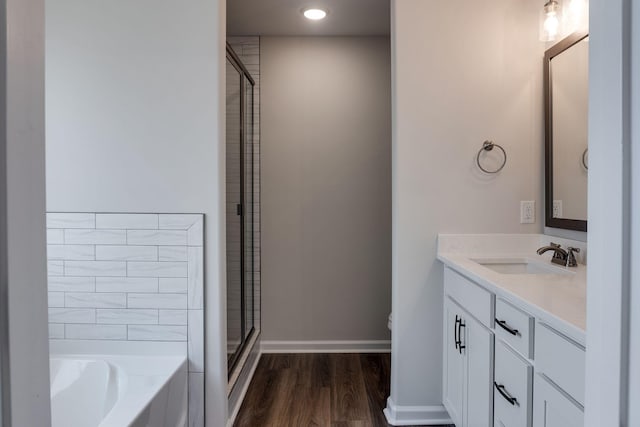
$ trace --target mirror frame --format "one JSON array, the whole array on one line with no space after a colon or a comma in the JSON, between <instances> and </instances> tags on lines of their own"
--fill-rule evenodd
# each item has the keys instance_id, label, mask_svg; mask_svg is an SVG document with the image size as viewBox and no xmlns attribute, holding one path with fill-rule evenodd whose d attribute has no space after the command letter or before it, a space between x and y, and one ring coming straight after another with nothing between
<instances>
[{"instance_id":1,"label":"mirror frame","mask_svg":"<svg viewBox=\"0 0 640 427\"><path fill-rule=\"evenodd\" d=\"M545 226L547 227L587 232L587 221L583 220L553 217L553 130L552 115L551 72L551 61L553 58L584 39L589 36L588 32L577 32L568 36L551 47L545 52L544 59L544 70L543 74L544 90L545 120L545 215L546 219Z\"/></svg>"}]
</instances>

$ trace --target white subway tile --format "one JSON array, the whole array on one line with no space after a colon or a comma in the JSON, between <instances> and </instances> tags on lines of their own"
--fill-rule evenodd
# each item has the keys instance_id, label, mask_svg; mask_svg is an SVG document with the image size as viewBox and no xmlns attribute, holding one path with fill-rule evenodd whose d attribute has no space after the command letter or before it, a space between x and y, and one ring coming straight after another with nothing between
<instances>
[{"instance_id":1,"label":"white subway tile","mask_svg":"<svg viewBox=\"0 0 640 427\"><path fill-rule=\"evenodd\" d=\"M127 243L131 245L187 245L187 231L177 230L127 230Z\"/></svg>"},{"instance_id":2,"label":"white subway tile","mask_svg":"<svg viewBox=\"0 0 640 427\"><path fill-rule=\"evenodd\" d=\"M153 341L187 341L187 326L146 325L128 325L128 340Z\"/></svg>"},{"instance_id":3,"label":"white subway tile","mask_svg":"<svg viewBox=\"0 0 640 427\"><path fill-rule=\"evenodd\" d=\"M203 236L204 231L203 226L203 219L201 215L200 218L187 230L188 236L188 246L203 246Z\"/></svg>"},{"instance_id":4,"label":"white subway tile","mask_svg":"<svg viewBox=\"0 0 640 427\"><path fill-rule=\"evenodd\" d=\"M159 261L187 261L187 246L159 246Z\"/></svg>"},{"instance_id":5,"label":"white subway tile","mask_svg":"<svg viewBox=\"0 0 640 427\"><path fill-rule=\"evenodd\" d=\"M200 427L204 425L204 407L205 403L204 398L204 373L188 373L188 427Z\"/></svg>"},{"instance_id":6,"label":"white subway tile","mask_svg":"<svg viewBox=\"0 0 640 427\"><path fill-rule=\"evenodd\" d=\"M59 277L48 277L48 287L49 291L64 292L95 292L95 278L91 277L71 277L61 276Z\"/></svg>"},{"instance_id":7,"label":"white subway tile","mask_svg":"<svg viewBox=\"0 0 640 427\"><path fill-rule=\"evenodd\" d=\"M96 228L101 229L158 229L158 214L96 214Z\"/></svg>"},{"instance_id":8,"label":"white subway tile","mask_svg":"<svg viewBox=\"0 0 640 427\"><path fill-rule=\"evenodd\" d=\"M159 292L164 293L187 293L188 285L188 278L159 278Z\"/></svg>"},{"instance_id":9,"label":"white subway tile","mask_svg":"<svg viewBox=\"0 0 640 427\"><path fill-rule=\"evenodd\" d=\"M183 310L159 310L159 324L164 325L187 325L188 321L187 310L185 309Z\"/></svg>"},{"instance_id":10,"label":"white subway tile","mask_svg":"<svg viewBox=\"0 0 640 427\"><path fill-rule=\"evenodd\" d=\"M91 325L67 324L65 327L65 335L66 339L85 339L108 340L127 340L127 325Z\"/></svg>"},{"instance_id":11,"label":"white subway tile","mask_svg":"<svg viewBox=\"0 0 640 427\"><path fill-rule=\"evenodd\" d=\"M47 257L51 260L95 260L94 245L74 245L70 244L66 245L49 244L47 247Z\"/></svg>"},{"instance_id":12,"label":"white subway tile","mask_svg":"<svg viewBox=\"0 0 640 427\"><path fill-rule=\"evenodd\" d=\"M127 261L158 261L158 248L154 246L140 246L100 245L96 247L96 259L99 260Z\"/></svg>"},{"instance_id":13,"label":"white subway tile","mask_svg":"<svg viewBox=\"0 0 640 427\"><path fill-rule=\"evenodd\" d=\"M65 274L72 276L126 276L127 269L126 268L126 262L106 261L65 261Z\"/></svg>"},{"instance_id":14,"label":"white subway tile","mask_svg":"<svg viewBox=\"0 0 640 427\"><path fill-rule=\"evenodd\" d=\"M48 292L48 307L64 307L65 305L65 301L64 292Z\"/></svg>"},{"instance_id":15,"label":"white subway tile","mask_svg":"<svg viewBox=\"0 0 640 427\"><path fill-rule=\"evenodd\" d=\"M187 309L187 298L185 294L152 294L130 293L127 296L127 308L146 308L169 309Z\"/></svg>"},{"instance_id":16,"label":"white subway tile","mask_svg":"<svg viewBox=\"0 0 640 427\"><path fill-rule=\"evenodd\" d=\"M60 229L47 229L47 243L50 244L64 244L64 230Z\"/></svg>"},{"instance_id":17,"label":"white subway tile","mask_svg":"<svg viewBox=\"0 0 640 427\"><path fill-rule=\"evenodd\" d=\"M202 215L196 214L159 214L159 228L169 230L169 229L182 230L186 230L190 228L195 222L201 219Z\"/></svg>"},{"instance_id":18,"label":"white subway tile","mask_svg":"<svg viewBox=\"0 0 640 427\"><path fill-rule=\"evenodd\" d=\"M204 277L203 268L203 247L189 247L188 252L188 307L191 309L203 309L203 281Z\"/></svg>"},{"instance_id":19,"label":"white subway tile","mask_svg":"<svg viewBox=\"0 0 640 427\"><path fill-rule=\"evenodd\" d=\"M65 244L100 244L104 245L117 244L123 245L127 243L126 230L88 230L82 229L80 230L65 230L64 234Z\"/></svg>"},{"instance_id":20,"label":"white subway tile","mask_svg":"<svg viewBox=\"0 0 640 427\"><path fill-rule=\"evenodd\" d=\"M52 339L64 339L65 335L64 331L65 329L65 325L63 324L51 324L50 322L49 327L49 338Z\"/></svg>"},{"instance_id":21,"label":"white subway tile","mask_svg":"<svg viewBox=\"0 0 640 427\"><path fill-rule=\"evenodd\" d=\"M95 323L96 319L96 314L94 309L62 308L49 308L49 323Z\"/></svg>"},{"instance_id":22,"label":"white subway tile","mask_svg":"<svg viewBox=\"0 0 640 427\"><path fill-rule=\"evenodd\" d=\"M158 310L150 309L97 309L97 323L110 324L158 324Z\"/></svg>"},{"instance_id":23,"label":"white subway tile","mask_svg":"<svg viewBox=\"0 0 640 427\"><path fill-rule=\"evenodd\" d=\"M131 277L187 277L188 271L188 267L186 262L127 262L127 275Z\"/></svg>"},{"instance_id":24,"label":"white subway tile","mask_svg":"<svg viewBox=\"0 0 640 427\"><path fill-rule=\"evenodd\" d=\"M48 261L47 264L47 272L48 276L60 276L64 275L64 262L62 261Z\"/></svg>"},{"instance_id":25,"label":"white subway tile","mask_svg":"<svg viewBox=\"0 0 640 427\"><path fill-rule=\"evenodd\" d=\"M203 310L188 310L188 348L189 372L204 372L204 323Z\"/></svg>"},{"instance_id":26,"label":"white subway tile","mask_svg":"<svg viewBox=\"0 0 640 427\"><path fill-rule=\"evenodd\" d=\"M65 307L110 308L123 308L127 307L126 294L122 293L68 293L65 294Z\"/></svg>"},{"instance_id":27,"label":"white subway tile","mask_svg":"<svg viewBox=\"0 0 640 427\"><path fill-rule=\"evenodd\" d=\"M47 228L61 229L74 228L95 228L95 214L91 213L47 213L46 218Z\"/></svg>"},{"instance_id":28,"label":"white subway tile","mask_svg":"<svg viewBox=\"0 0 640 427\"><path fill-rule=\"evenodd\" d=\"M149 292L155 293L158 292L158 278L142 278L120 277L96 277L96 292L138 292L140 293Z\"/></svg>"}]
</instances>

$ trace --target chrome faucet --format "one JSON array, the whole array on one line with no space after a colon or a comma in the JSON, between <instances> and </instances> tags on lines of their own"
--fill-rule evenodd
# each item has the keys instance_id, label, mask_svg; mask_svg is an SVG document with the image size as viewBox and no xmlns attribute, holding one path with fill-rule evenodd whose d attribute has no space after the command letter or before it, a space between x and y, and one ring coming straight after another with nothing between
<instances>
[{"instance_id":1,"label":"chrome faucet","mask_svg":"<svg viewBox=\"0 0 640 427\"><path fill-rule=\"evenodd\" d=\"M544 246L538 249L537 252L540 256L541 255L549 251L554 251L553 258L552 256L551 262L557 264L568 267L576 267L578 264L576 259L575 254L580 252L579 248L568 247L567 250L562 249L561 245L551 242L548 246Z\"/></svg>"}]
</instances>

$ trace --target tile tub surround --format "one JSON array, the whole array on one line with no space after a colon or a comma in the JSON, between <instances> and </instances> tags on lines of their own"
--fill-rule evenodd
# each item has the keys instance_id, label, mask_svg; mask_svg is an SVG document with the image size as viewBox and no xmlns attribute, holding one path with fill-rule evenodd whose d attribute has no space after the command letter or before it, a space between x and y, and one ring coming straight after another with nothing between
<instances>
[{"instance_id":1,"label":"tile tub surround","mask_svg":"<svg viewBox=\"0 0 640 427\"><path fill-rule=\"evenodd\" d=\"M204 426L203 407L197 402L203 402L204 387L202 381L204 371L203 240L203 214L98 213L47 213L49 316L50 338L54 340L82 340L186 343L189 362L189 395L190 403L189 426Z\"/></svg>"}]
</instances>

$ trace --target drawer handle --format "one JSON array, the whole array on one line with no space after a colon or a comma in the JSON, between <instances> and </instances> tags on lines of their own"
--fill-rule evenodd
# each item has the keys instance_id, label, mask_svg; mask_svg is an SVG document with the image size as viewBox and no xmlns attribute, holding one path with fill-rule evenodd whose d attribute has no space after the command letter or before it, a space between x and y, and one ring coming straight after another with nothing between
<instances>
[{"instance_id":1,"label":"drawer handle","mask_svg":"<svg viewBox=\"0 0 640 427\"><path fill-rule=\"evenodd\" d=\"M494 380L494 385L495 387L498 391L511 405L515 406L519 406L519 404L516 398L511 396L505 389L504 385L501 385L497 384Z\"/></svg>"},{"instance_id":2,"label":"drawer handle","mask_svg":"<svg viewBox=\"0 0 640 427\"><path fill-rule=\"evenodd\" d=\"M459 348L459 353L462 354L462 350L466 348L466 346L462 344L462 333L461 328L467 327L466 326L465 322L464 324L462 318L460 318L460 321L458 327L458 337L459 345L458 350Z\"/></svg>"},{"instance_id":3,"label":"drawer handle","mask_svg":"<svg viewBox=\"0 0 640 427\"><path fill-rule=\"evenodd\" d=\"M458 317L458 315L456 315L455 320L454 330L454 334L455 348L458 349L458 347L461 343L458 337L458 325L460 321L461 323L461 318Z\"/></svg>"},{"instance_id":4,"label":"drawer handle","mask_svg":"<svg viewBox=\"0 0 640 427\"><path fill-rule=\"evenodd\" d=\"M499 320L496 318L495 320L499 326L505 330L512 335L516 336L520 335L519 331L517 329L513 329L508 326L506 322L507 321Z\"/></svg>"}]
</instances>

